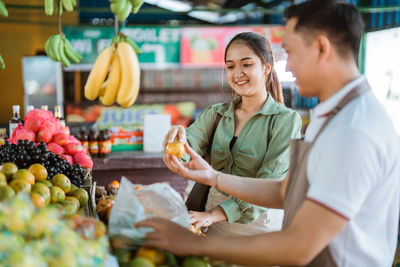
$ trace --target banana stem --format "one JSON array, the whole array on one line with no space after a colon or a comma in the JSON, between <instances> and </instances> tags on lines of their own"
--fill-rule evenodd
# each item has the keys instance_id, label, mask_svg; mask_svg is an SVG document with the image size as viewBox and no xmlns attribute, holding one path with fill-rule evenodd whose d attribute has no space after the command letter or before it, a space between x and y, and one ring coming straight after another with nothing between
<instances>
[{"instance_id":1,"label":"banana stem","mask_svg":"<svg viewBox=\"0 0 400 267\"><path fill-rule=\"evenodd\" d=\"M114 34L116 38L118 35L118 25L119 27L118 22L118 16L116 15L114 15Z\"/></svg>"},{"instance_id":2,"label":"banana stem","mask_svg":"<svg viewBox=\"0 0 400 267\"><path fill-rule=\"evenodd\" d=\"M62 34L63 34L62 30L61 15L61 14L58 15L59 33Z\"/></svg>"}]
</instances>

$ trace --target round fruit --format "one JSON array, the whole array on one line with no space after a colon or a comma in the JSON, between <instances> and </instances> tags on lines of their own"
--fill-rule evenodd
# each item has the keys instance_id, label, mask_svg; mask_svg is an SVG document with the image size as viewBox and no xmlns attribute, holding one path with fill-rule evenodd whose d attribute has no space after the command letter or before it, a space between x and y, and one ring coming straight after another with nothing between
<instances>
[{"instance_id":1,"label":"round fruit","mask_svg":"<svg viewBox=\"0 0 400 267\"><path fill-rule=\"evenodd\" d=\"M56 174L56 175L52 177L51 181L53 185L60 187L65 193L68 193L71 189L71 183L67 176L66 176L63 174Z\"/></svg>"},{"instance_id":2,"label":"round fruit","mask_svg":"<svg viewBox=\"0 0 400 267\"><path fill-rule=\"evenodd\" d=\"M152 262L146 258L136 257L129 263L129 267L155 267L156 265Z\"/></svg>"},{"instance_id":3,"label":"round fruit","mask_svg":"<svg viewBox=\"0 0 400 267\"><path fill-rule=\"evenodd\" d=\"M117 189L119 189L120 185L119 181L115 180L110 183L111 184Z\"/></svg>"},{"instance_id":4,"label":"round fruit","mask_svg":"<svg viewBox=\"0 0 400 267\"><path fill-rule=\"evenodd\" d=\"M32 186L31 190L32 194L33 192L38 194L42 196L45 200L47 206L50 203L51 197L50 189L44 184L42 183L37 183Z\"/></svg>"},{"instance_id":5,"label":"round fruit","mask_svg":"<svg viewBox=\"0 0 400 267\"><path fill-rule=\"evenodd\" d=\"M15 194L14 190L9 186L7 185L3 186L0 186L0 201L1 201L12 198Z\"/></svg>"},{"instance_id":6,"label":"round fruit","mask_svg":"<svg viewBox=\"0 0 400 267\"><path fill-rule=\"evenodd\" d=\"M55 203L63 201L65 198L65 194L63 190L57 186L54 186L50 188L51 202L51 203Z\"/></svg>"},{"instance_id":7,"label":"round fruit","mask_svg":"<svg viewBox=\"0 0 400 267\"><path fill-rule=\"evenodd\" d=\"M4 183L7 184L7 178L5 174L1 172L0 173L0 183Z\"/></svg>"},{"instance_id":8,"label":"round fruit","mask_svg":"<svg viewBox=\"0 0 400 267\"><path fill-rule=\"evenodd\" d=\"M119 263L129 263L131 256L130 251L127 249L121 248L117 248L119 249L115 249L114 254L116 256Z\"/></svg>"},{"instance_id":9,"label":"round fruit","mask_svg":"<svg viewBox=\"0 0 400 267\"><path fill-rule=\"evenodd\" d=\"M176 156L179 159L183 157L185 153L185 149L184 144L179 142L180 141L175 140L174 142L170 143L167 144L165 152L172 156Z\"/></svg>"},{"instance_id":10,"label":"round fruit","mask_svg":"<svg viewBox=\"0 0 400 267\"><path fill-rule=\"evenodd\" d=\"M47 174L48 176L47 170L45 167L38 163L34 163L36 164L32 164L28 169L34 176L35 177L35 181L42 181L47 179Z\"/></svg>"},{"instance_id":11,"label":"round fruit","mask_svg":"<svg viewBox=\"0 0 400 267\"><path fill-rule=\"evenodd\" d=\"M17 180L12 180L9 184L9 185L15 192L16 193L22 192L25 193L29 193L31 190L31 184L25 180L23 179L15 179Z\"/></svg>"},{"instance_id":12,"label":"round fruit","mask_svg":"<svg viewBox=\"0 0 400 267\"><path fill-rule=\"evenodd\" d=\"M17 172L18 170L17 166L13 163L9 162L5 163L4 163L1 168L1 172L5 174L8 180L10 180L13 174Z\"/></svg>"},{"instance_id":13,"label":"round fruit","mask_svg":"<svg viewBox=\"0 0 400 267\"><path fill-rule=\"evenodd\" d=\"M37 193L31 193L31 199L33 203L36 207L41 208L45 206L46 205L46 201L44 197Z\"/></svg>"},{"instance_id":14,"label":"round fruit","mask_svg":"<svg viewBox=\"0 0 400 267\"><path fill-rule=\"evenodd\" d=\"M74 191L79 188L75 185L71 183L71 187L69 193L68 191L68 195L71 195L73 191Z\"/></svg>"},{"instance_id":15,"label":"round fruit","mask_svg":"<svg viewBox=\"0 0 400 267\"><path fill-rule=\"evenodd\" d=\"M70 215L74 214L79 210L76 207L76 206L73 202L69 201L62 201L61 204L64 208L65 212L65 215Z\"/></svg>"},{"instance_id":16,"label":"round fruit","mask_svg":"<svg viewBox=\"0 0 400 267\"><path fill-rule=\"evenodd\" d=\"M100 216L106 216L108 209L112 208L115 202L114 199L108 198L104 198L100 200L99 201L96 206L96 210Z\"/></svg>"},{"instance_id":17,"label":"round fruit","mask_svg":"<svg viewBox=\"0 0 400 267\"><path fill-rule=\"evenodd\" d=\"M78 199L74 197L70 196L66 196L64 200L64 202L71 202L76 208L77 211L80 207L80 203Z\"/></svg>"},{"instance_id":18,"label":"round fruit","mask_svg":"<svg viewBox=\"0 0 400 267\"><path fill-rule=\"evenodd\" d=\"M46 180L42 180L44 181L40 181L36 182L39 183L43 184L49 188L50 188L54 185L50 182L52 181Z\"/></svg>"},{"instance_id":19,"label":"round fruit","mask_svg":"<svg viewBox=\"0 0 400 267\"><path fill-rule=\"evenodd\" d=\"M206 262L201 258L200 257L188 256L189 257L185 257L182 264L183 267L206 267L208 266Z\"/></svg>"},{"instance_id":20,"label":"round fruit","mask_svg":"<svg viewBox=\"0 0 400 267\"><path fill-rule=\"evenodd\" d=\"M96 238L101 238L101 237L106 235L106 228L105 224L101 221L98 221L98 219L95 223L94 227L94 231Z\"/></svg>"},{"instance_id":21,"label":"round fruit","mask_svg":"<svg viewBox=\"0 0 400 267\"><path fill-rule=\"evenodd\" d=\"M87 191L85 189L79 188L72 191L71 196L72 196L79 200L81 208L82 207L84 207L88 202L89 197Z\"/></svg>"},{"instance_id":22,"label":"round fruit","mask_svg":"<svg viewBox=\"0 0 400 267\"><path fill-rule=\"evenodd\" d=\"M35 182L35 178L33 174L26 169L21 169L12 175L12 180L21 179L25 180L26 181L31 185L33 185Z\"/></svg>"},{"instance_id":23,"label":"round fruit","mask_svg":"<svg viewBox=\"0 0 400 267\"><path fill-rule=\"evenodd\" d=\"M160 250L154 249L141 247L137 252L135 257L139 257L146 258L152 262L157 265L162 264L164 263L165 259L164 254L159 251Z\"/></svg>"}]
</instances>

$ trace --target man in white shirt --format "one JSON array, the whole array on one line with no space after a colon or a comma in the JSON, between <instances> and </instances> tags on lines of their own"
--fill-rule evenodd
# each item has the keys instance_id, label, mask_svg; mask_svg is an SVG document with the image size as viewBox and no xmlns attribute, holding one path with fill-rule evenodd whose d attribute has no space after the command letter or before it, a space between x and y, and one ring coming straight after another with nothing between
<instances>
[{"instance_id":1,"label":"man in white shirt","mask_svg":"<svg viewBox=\"0 0 400 267\"><path fill-rule=\"evenodd\" d=\"M188 163L180 163L176 158L165 155L165 161L170 169L189 179L210 185L247 202L266 207L286 209L283 231L248 237L227 238L223 237L195 237L183 228L163 219L153 219L138 223L137 227L152 227L155 231L148 234L145 246L164 248L179 255L204 255L244 265L288 265L364 267L389 267L393 261L397 238L400 198L399 187L400 175L398 138L390 120L371 91L364 77L360 76L356 61L363 25L360 14L353 5L334 1L312 0L288 8L285 12L287 22L283 45L288 54L288 68L295 75L300 94L304 96L318 96L321 102L312 112L311 123L306 133L304 142L300 140L293 142L289 177L281 181L273 181L242 178L219 173L213 169L186 144L186 149L193 159Z\"/></svg>"}]
</instances>

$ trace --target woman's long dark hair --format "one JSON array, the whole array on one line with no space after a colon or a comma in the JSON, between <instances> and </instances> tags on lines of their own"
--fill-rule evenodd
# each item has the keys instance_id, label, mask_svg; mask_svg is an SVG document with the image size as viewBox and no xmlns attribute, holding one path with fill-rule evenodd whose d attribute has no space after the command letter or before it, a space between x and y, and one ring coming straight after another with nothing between
<instances>
[{"instance_id":1,"label":"woman's long dark hair","mask_svg":"<svg viewBox=\"0 0 400 267\"><path fill-rule=\"evenodd\" d=\"M271 70L267 76L266 87L267 90L276 101L284 105L284 100L282 91L282 87L274 67L274 59L272 50L268 41L262 35L251 32L243 32L234 36L232 40L228 44L225 50L225 56L224 60L226 61L226 54L229 48L234 42L239 41L243 42L254 51L254 52L260 59L264 65L271 64Z\"/></svg>"}]
</instances>

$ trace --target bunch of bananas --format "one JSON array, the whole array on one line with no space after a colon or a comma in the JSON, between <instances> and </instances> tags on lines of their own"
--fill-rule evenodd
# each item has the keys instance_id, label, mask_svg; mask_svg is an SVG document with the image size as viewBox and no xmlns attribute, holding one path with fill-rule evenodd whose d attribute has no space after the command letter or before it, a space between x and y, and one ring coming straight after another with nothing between
<instances>
[{"instance_id":1,"label":"bunch of bananas","mask_svg":"<svg viewBox=\"0 0 400 267\"><path fill-rule=\"evenodd\" d=\"M45 44L45 49L46 53L49 57L55 61L61 62L64 67L70 66L71 62L76 64L81 61L82 57L79 53L74 50L71 44L64 34L56 34L49 37Z\"/></svg>"},{"instance_id":2,"label":"bunch of bananas","mask_svg":"<svg viewBox=\"0 0 400 267\"><path fill-rule=\"evenodd\" d=\"M0 0L0 15L6 17L8 16L8 12L4 3Z\"/></svg>"},{"instance_id":3,"label":"bunch of bananas","mask_svg":"<svg viewBox=\"0 0 400 267\"><path fill-rule=\"evenodd\" d=\"M121 38L117 38L112 44L101 52L95 62L87 80L84 91L85 97L90 100L94 100L98 97L100 97L100 101L104 106L109 106L116 102L124 108L131 106L135 101L138 95L140 83L140 68L137 56L132 46Z\"/></svg>"},{"instance_id":4,"label":"bunch of bananas","mask_svg":"<svg viewBox=\"0 0 400 267\"><path fill-rule=\"evenodd\" d=\"M76 0L44 0L44 4L45 14L49 16L59 13L57 14L61 15L63 11L64 8L67 12L71 12L73 11L75 6L76 6Z\"/></svg>"},{"instance_id":5,"label":"bunch of bananas","mask_svg":"<svg viewBox=\"0 0 400 267\"><path fill-rule=\"evenodd\" d=\"M5 64L3 59L1 55L0 56L0 69L3 70L5 69Z\"/></svg>"},{"instance_id":6,"label":"bunch of bananas","mask_svg":"<svg viewBox=\"0 0 400 267\"><path fill-rule=\"evenodd\" d=\"M131 11L134 15L135 14L137 13L144 2L144 0L109 0L111 4L110 8L113 14L117 15L119 21L124 21L129 15Z\"/></svg>"}]
</instances>

